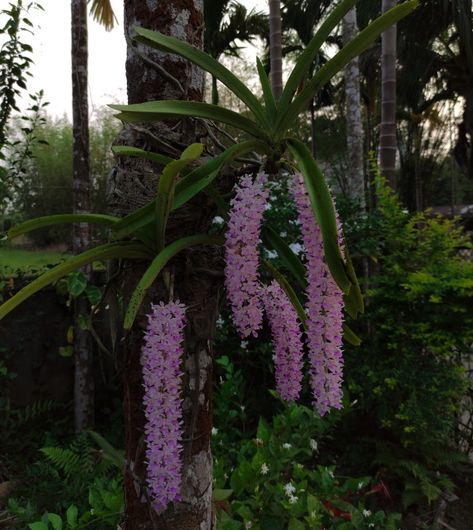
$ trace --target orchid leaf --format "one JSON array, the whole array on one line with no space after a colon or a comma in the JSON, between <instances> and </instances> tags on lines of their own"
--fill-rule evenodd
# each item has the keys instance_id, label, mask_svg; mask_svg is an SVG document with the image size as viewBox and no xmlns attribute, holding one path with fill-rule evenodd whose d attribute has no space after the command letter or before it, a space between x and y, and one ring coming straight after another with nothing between
<instances>
[{"instance_id":1,"label":"orchid leaf","mask_svg":"<svg viewBox=\"0 0 473 530\"><path fill-rule=\"evenodd\" d=\"M275 267L271 263L266 260L262 260L262 262L265 267L279 284L286 294L294 307L296 311L300 321L306 330L306 323L307 316L303 306L300 301L296 293L284 275Z\"/></svg>"},{"instance_id":2,"label":"orchid leaf","mask_svg":"<svg viewBox=\"0 0 473 530\"><path fill-rule=\"evenodd\" d=\"M176 184L176 177L179 175L180 171L193 162L202 154L204 145L197 143L189 146L184 150L179 160L174 160L165 166L160 176L156 201L155 217L156 221L156 246L159 253L164 247L165 243L165 234L168 217L171 210L174 195L174 191Z\"/></svg>"},{"instance_id":3,"label":"orchid leaf","mask_svg":"<svg viewBox=\"0 0 473 530\"><path fill-rule=\"evenodd\" d=\"M167 156L145 150L131 146L126 146L116 145L111 147L114 154L121 156L126 156L137 157L148 160L160 165L166 165L174 160Z\"/></svg>"},{"instance_id":4,"label":"orchid leaf","mask_svg":"<svg viewBox=\"0 0 473 530\"><path fill-rule=\"evenodd\" d=\"M391 9L371 23L352 40L347 44L314 75L307 83L301 92L290 105L283 109L276 126L281 135L288 129L300 113L307 109L310 102L323 85L327 83L330 79L345 67L353 58L357 56L365 50L388 28L409 14L418 4L418 0L411 0L398 5Z\"/></svg>"},{"instance_id":5,"label":"orchid leaf","mask_svg":"<svg viewBox=\"0 0 473 530\"><path fill-rule=\"evenodd\" d=\"M315 218L320 227L322 235L326 262L329 269L336 283L344 293L348 293L352 284L347 274L343 260L341 251L338 244L338 233L334 205L327 185L311 153L305 144L298 140L294 139L289 139L288 144L289 150L294 157L304 179L305 184L311 203Z\"/></svg>"},{"instance_id":6,"label":"orchid leaf","mask_svg":"<svg viewBox=\"0 0 473 530\"><path fill-rule=\"evenodd\" d=\"M266 72L259 58L257 58L257 68L263 93L266 109L270 122L273 123L275 119L277 111L276 108L276 104L272 90L271 85Z\"/></svg>"},{"instance_id":7,"label":"orchid leaf","mask_svg":"<svg viewBox=\"0 0 473 530\"><path fill-rule=\"evenodd\" d=\"M300 259L289 246L270 225L266 224L262 227L261 235L263 243L267 249L276 251L279 257L285 266L291 273L301 288L305 289L307 285L305 274L305 268Z\"/></svg>"},{"instance_id":8,"label":"orchid leaf","mask_svg":"<svg viewBox=\"0 0 473 530\"><path fill-rule=\"evenodd\" d=\"M343 0L331 13L322 24L302 53L298 58L285 86L277 108L283 111L286 110L298 88L307 74L317 55L320 49L332 31L339 23L350 9L356 4L356 0Z\"/></svg>"},{"instance_id":9,"label":"orchid leaf","mask_svg":"<svg viewBox=\"0 0 473 530\"><path fill-rule=\"evenodd\" d=\"M39 229L58 224L69 223L85 223L98 224L108 226L112 226L119 221L119 218L108 215L96 214L59 214L55 215L45 216L25 221L11 228L7 233L8 239L12 239L26 233Z\"/></svg>"},{"instance_id":10,"label":"orchid leaf","mask_svg":"<svg viewBox=\"0 0 473 530\"><path fill-rule=\"evenodd\" d=\"M343 323L343 339L350 344L354 346L360 346L362 342L360 338L356 335L346 323Z\"/></svg>"},{"instance_id":11,"label":"orchid leaf","mask_svg":"<svg viewBox=\"0 0 473 530\"><path fill-rule=\"evenodd\" d=\"M197 235L185 237L173 242L162 250L153 260L139 282L132 295L125 314L124 329L127 330L131 329L139 309L149 288L172 257L173 257L182 250L189 247L197 245L211 245L220 244L224 241L221 236Z\"/></svg>"},{"instance_id":12,"label":"orchid leaf","mask_svg":"<svg viewBox=\"0 0 473 530\"><path fill-rule=\"evenodd\" d=\"M46 286L58 280L73 271L95 261L118 258L137 259L149 259L150 254L142 244L134 242L116 242L98 246L73 257L44 273L19 291L0 306L0 320L21 303Z\"/></svg>"},{"instance_id":13,"label":"orchid leaf","mask_svg":"<svg viewBox=\"0 0 473 530\"><path fill-rule=\"evenodd\" d=\"M255 137L267 139L268 137L265 131L254 121L247 118L236 112L211 104L199 102L176 100L165 100L163 101L152 101L138 104L126 105L109 105L112 108L121 112L114 116L125 122L136 123L158 121L164 119L177 118L196 117L224 123L238 129L246 132Z\"/></svg>"},{"instance_id":14,"label":"orchid leaf","mask_svg":"<svg viewBox=\"0 0 473 530\"><path fill-rule=\"evenodd\" d=\"M209 55L201 50L183 41L170 36L154 31L139 27L134 27L137 34L136 40L142 43L160 50L173 53L182 57L199 66L226 85L252 112L256 118L266 126L268 125L263 109L257 98L245 84L236 76L219 62Z\"/></svg>"}]
</instances>

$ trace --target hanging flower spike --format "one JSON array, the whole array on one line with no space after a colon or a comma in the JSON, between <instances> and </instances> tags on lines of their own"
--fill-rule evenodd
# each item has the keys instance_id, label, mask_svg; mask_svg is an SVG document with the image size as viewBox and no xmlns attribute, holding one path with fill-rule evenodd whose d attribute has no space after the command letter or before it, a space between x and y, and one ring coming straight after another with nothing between
<instances>
[{"instance_id":1,"label":"hanging flower spike","mask_svg":"<svg viewBox=\"0 0 473 530\"><path fill-rule=\"evenodd\" d=\"M258 269L259 263L258 248L262 219L269 193L264 187L267 181L267 175L260 172L254 180L249 174L243 177L236 188L236 196L232 198L225 246L225 285L228 299L232 309L235 325L243 339L251 335L256 336L258 331L261 327L263 311L261 299L261 286L259 282Z\"/></svg>"},{"instance_id":2,"label":"hanging flower spike","mask_svg":"<svg viewBox=\"0 0 473 530\"><path fill-rule=\"evenodd\" d=\"M276 389L280 396L287 402L292 402L298 399L301 389L303 361L303 348L299 323L297 312L284 291L277 282L273 281L265 290L263 298L265 310L270 324L273 339L275 367Z\"/></svg>"},{"instance_id":3,"label":"hanging flower spike","mask_svg":"<svg viewBox=\"0 0 473 530\"><path fill-rule=\"evenodd\" d=\"M185 306L179 302L161 303L151 306L151 311L148 317L148 326L145 333L141 359L143 370L144 392L144 403L146 422L145 429L148 491L154 507L159 513L171 502L180 500L181 467L182 407L180 394L181 376L181 363L183 352L183 332L185 320Z\"/></svg>"},{"instance_id":4,"label":"hanging flower spike","mask_svg":"<svg viewBox=\"0 0 473 530\"><path fill-rule=\"evenodd\" d=\"M301 175L296 173L292 190L293 197L296 204L306 256L307 302L307 337L309 349L310 371L310 380L314 398L314 405L322 416L332 407L342 408L342 380L343 358L342 354L343 320L343 295L333 279L324 259L323 241L321 231L314 216L310 200Z\"/></svg>"}]
</instances>

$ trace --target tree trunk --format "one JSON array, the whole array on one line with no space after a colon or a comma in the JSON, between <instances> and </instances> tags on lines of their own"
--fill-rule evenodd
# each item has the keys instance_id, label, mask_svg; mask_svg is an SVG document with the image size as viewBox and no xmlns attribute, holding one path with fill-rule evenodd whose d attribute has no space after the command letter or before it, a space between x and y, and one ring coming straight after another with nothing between
<instances>
[{"instance_id":1,"label":"tree trunk","mask_svg":"<svg viewBox=\"0 0 473 530\"><path fill-rule=\"evenodd\" d=\"M123 341L124 359L124 401L126 462L125 479L125 530L161 529L172 530L210 530L213 526L212 501L212 462L210 446L212 419L212 364L211 343L218 311L218 293L221 288L223 261L219 251L206 247L182 253L173 260L167 271L171 275L173 295L188 307L185 346L183 395L184 425L181 501L171 505L162 513L156 513L149 502L146 485L145 451L142 376L140 360L143 332L150 301L166 300L166 292L161 281L157 281L145 302L133 328ZM129 103L166 99L203 100L203 71L176 56L149 49L132 43L133 27L141 26L162 32L203 48L203 4L201 0L162 0L143 2L125 0L125 30L129 44L126 67ZM160 170L148 161L123 157L119 159L109 186L110 204L115 213L126 214L153 198ZM136 146L177 157L186 145L199 139L194 120L183 120L140 126L125 125L117 143ZM170 216L166 237L167 244L178 237L208 231L215 212L202 194ZM146 267L145 263L126 270L122 278L125 301Z\"/></svg>"},{"instance_id":2,"label":"tree trunk","mask_svg":"<svg viewBox=\"0 0 473 530\"><path fill-rule=\"evenodd\" d=\"M397 38L397 26L394 25L382 34L382 74L381 107L380 146L380 166L381 174L386 177L390 185L394 190L396 185L395 178L396 156L397 150L396 127L396 60ZM396 0L382 0L382 9L383 13L395 6Z\"/></svg>"},{"instance_id":3,"label":"tree trunk","mask_svg":"<svg viewBox=\"0 0 473 530\"><path fill-rule=\"evenodd\" d=\"M87 0L71 0L71 28L72 95L73 135L73 208L75 213L86 213L90 211L89 134L88 119L88 44L87 21ZM87 301L82 297L76 300L74 306L74 362L75 368L74 391L74 405L75 431L79 432L93 424L94 416L94 393L91 340L89 332L80 328L77 324L79 315L87 313ZM73 253L77 254L87 249L90 244L90 234L88 225L83 223L73 225ZM88 274L87 270L83 271Z\"/></svg>"},{"instance_id":4,"label":"tree trunk","mask_svg":"<svg viewBox=\"0 0 473 530\"><path fill-rule=\"evenodd\" d=\"M357 57L348 63L345 69L346 122L347 132L347 186L349 197L359 202L364 209L365 206L364 158L364 135L361 111L359 58ZM356 36L358 32L356 8L352 8L343 19L343 39L346 44Z\"/></svg>"},{"instance_id":5,"label":"tree trunk","mask_svg":"<svg viewBox=\"0 0 473 530\"><path fill-rule=\"evenodd\" d=\"M275 100L279 102L282 92L283 85L282 74L282 36L281 23L280 0L269 0L269 13L270 35L270 56L271 84Z\"/></svg>"}]
</instances>

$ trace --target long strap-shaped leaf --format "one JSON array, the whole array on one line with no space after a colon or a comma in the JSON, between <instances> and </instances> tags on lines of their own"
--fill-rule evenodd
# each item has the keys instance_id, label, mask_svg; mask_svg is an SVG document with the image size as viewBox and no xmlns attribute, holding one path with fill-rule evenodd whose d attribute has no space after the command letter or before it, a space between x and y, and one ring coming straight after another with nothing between
<instances>
[{"instance_id":1,"label":"long strap-shaped leaf","mask_svg":"<svg viewBox=\"0 0 473 530\"><path fill-rule=\"evenodd\" d=\"M268 118L271 123L274 123L277 111L276 104L272 90L270 82L262 64L259 58L257 58L257 68L263 93L264 101L265 101L266 111Z\"/></svg>"},{"instance_id":2,"label":"long strap-shaped leaf","mask_svg":"<svg viewBox=\"0 0 473 530\"><path fill-rule=\"evenodd\" d=\"M347 274L338 243L338 235L334 205L327 185L311 153L305 144L295 138L288 140L288 148L295 159L304 179L305 185L308 192L315 217L320 227L323 238L325 257L328 267L336 283L344 293L348 293L352 284Z\"/></svg>"},{"instance_id":3,"label":"long strap-shaped leaf","mask_svg":"<svg viewBox=\"0 0 473 530\"><path fill-rule=\"evenodd\" d=\"M129 146L115 145L117 146L112 146L112 150L116 155L125 156L137 157L148 160L161 165L166 165L173 161L173 159L167 156L137 148L133 146Z\"/></svg>"},{"instance_id":4,"label":"long strap-shaped leaf","mask_svg":"<svg viewBox=\"0 0 473 530\"><path fill-rule=\"evenodd\" d=\"M140 280L132 295L126 311L124 323L124 329L129 330L133 324L140 306L142 303L147 290L150 287L169 260L182 250L191 246L200 245L210 245L221 244L224 239L220 236L211 236L204 234L185 237L173 242L162 250L154 259Z\"/></svg>"},{"instance_id":5,"label":"long strap-shaped leaf","mask_svg":"<svg viewBox=\"0 0 473 530\"><path fill-rule=\"evenodd\" d=\"M295 254L289 246L270 225L266 224L262 228L261 234L262 240L267 249L276 251L281 260L294 277L301 288L305 290L307 283L305 276L305 268L299 257Z\"/></svg>"},{"instance_id":6,"label":"long strap-shaped leaf","mask_svg":"<svg viewBox=\"0 0 473 530\"><path fill-rule=\"evenodd\" d=\"M305 330L307 330L306 319L307 319L307 315L302 304L293 288L283 274L278 270L269 262L265 260L261 260L263 264L285 292L294 307L301 322ZM361 340L351 329L346 323L343 323L343 337L345 341L355 346L359 346L361 344Z\"/></svg>"},{"instance_id":7,"label":"long strap-shaped leaf","mask_svg":"<svg viewBox=\"0 0 473 530\"><path fill-rule=\"evenodd\" d=\"M150 257L149 253L143 245L139 243L127 242L117 242L99 246L71 258L65 262L60 264L38 277L5 302L0 307L0 320L21 303L44 287L56 281L71 272L85 265L94 261L117 258L138 259L145 259Z\"/></svg>"},{"instance_id":8,"label":"long strap-shaped leaf","mask_svg":"<svg viewBox=\"0 0 473 530\"><path fill-rule=\"evenodd\" d=\"M195 143L187 147L182 154L180 160L174 160L164 167L159 179L155 213L156 225L156 241L157 251L159 252L165 247L165 234L168 217L171 210L176 182L176 178L183 169L199 158L203 150L203 144Z\"/></svg>"},{"instance_id":9,"label":"long strap-shaped leaf","mask_svg":"<svg viewBox=\"0 0 473 530\"><path fill-rule=\"evenodd\" d=\"M207 187L217 176L224 165L228 163L236 156L255 150L263 151L267 148L264 143L257 140L249 140L230 147L216 157L190 172L177 183L172 206L172 210L179 208L198 193ZM143 207L122 219L113 227L113 239L119 239L129 236L144 226L151 224L154 220L156 200L153 200Z\"/></svg>"},{"instance_id":10,"label":"long strap-shaped leaf","mask_svg":"<svg viewBox=\"0 0 473 530\"><path fill-rule=\"evenodd\" d=\"M345 66L348 62L366 49L373 42L388 28L409 14L418 4L418 0L410 0L395 7L379 17L362 31L316 73L301 92L287 108L281 114L276 127L282 136L291 124L302 111L306 110L317 91Z\"/></svg>"},{"instance_id":11,"label":"long strap-shaped leaf","mask_svg":"<svg viewBox=\"0 0 473 530\"><path fill-rule=\"evenodd\" d=\"M185 42L158 32L138 27L134 27L137 34L136 40L145 44L167 52L171 52L180 56L199 66L221 81L225 85L252 111L254 115L265 127L269 127L263 108L249 88L229 70L209 55Z\"/></svg>"},{"instance_id":12,"label":"long strap-shaped leaf","mask_svg":"<svg viewBox=\"0 0 473 530\"><path fill-rule=\"evenodd\" d=\"M307 73L321 47L325 42L327 38L349 10L355 5L357 0L343 0L331 13L322 24L305 49L298 58L285 86L278 105L278 109L285 110L290 103L294 94Z\"/></svg>"},{"instance_id":13,"label":"long strap-shaped leaf","mask_svg":"<svg viewBox=\"0 0 473 530\"><path fill-rule=\"evenodd\" d=\"M357 318L358 313L364 313L364 302L360 287L347 246L345 244L345 249L344 254L347 273L352 283L349 293L344 295L345 307L352 318Z\"/></svg>"},{"instance_id":14,"label":"long strap-shaped leaf","mask_svg":"<svg viewBox=\"0 0 473 530\"><path fill-rule=\"evenodd\" d=\"M231 162L232 159L244 153L255 151L267 152L268 148L266 144L258 140L248 140L231 146L208 162L189 173L177 183L172 209L176 209L185 203L210 184L222 170L223 166Z\"/></svg>"},{"instance_id":15,"label":"long strap-shaped leaf","mask_svg":"<svg viewBox=\"0 0 473 530\"><path fill-rule=\"evenodd\" d=\"M110 107L121 112L116 117L123 121L133 123L156 121L163 119L190 117L197 117L225 123L258 138L268 139L268 137L265 131L253 121L233 111L214 105L201 102L184 101L176 100L166 100L164 101L152 101L139 104L125 105L110 105Z\"/></svg>"},{"instance_id":16,"label":"long strap-shaped leaf","mask_svg":"<svg viewBox=\"0 0 473 530\"><path fill-rule=\"evenodd\" d=\"M108 215L96 214L60 214L56 215L44 216L26 221L10 229L7 233L8 239L12 239L28 232L38 229L58 224L69 223L80 223L84 222L103 225L107 226L111 226L118 222L119 218Z\"/></svg>"}]
</instances>

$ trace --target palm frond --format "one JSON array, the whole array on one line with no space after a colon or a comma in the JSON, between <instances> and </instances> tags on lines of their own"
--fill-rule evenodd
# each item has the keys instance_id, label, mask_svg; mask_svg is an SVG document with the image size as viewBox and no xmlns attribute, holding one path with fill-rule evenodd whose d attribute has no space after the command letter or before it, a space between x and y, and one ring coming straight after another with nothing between
<instances>
[{"instance_id":1,"label":"palm frond","mask_svg":"<svg viewBox=\"0 0 473 530\"><path fill-rule=\"evenodd\" d=\"M89 0L88 4L91 4L90 13L96 21L100 24L104 26L107 31L110 31L116 25L114 24L118 22L113 10L110 0Z\"/></svg>"}]
</instances>

